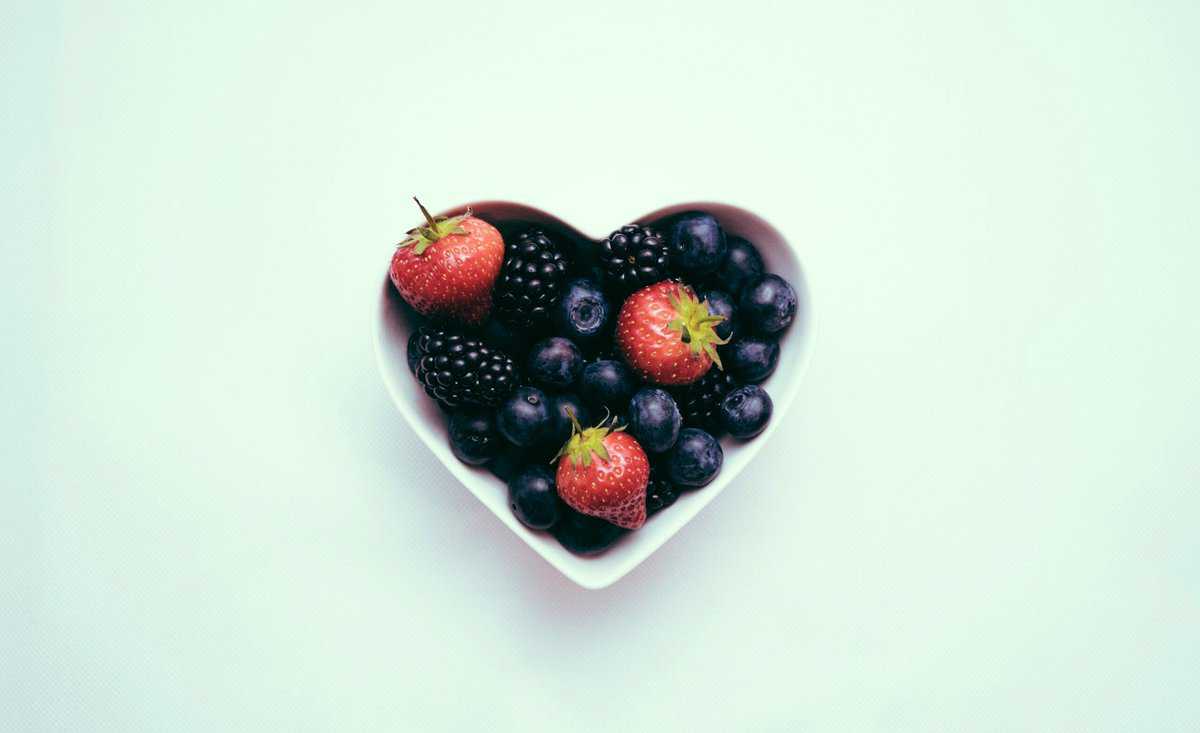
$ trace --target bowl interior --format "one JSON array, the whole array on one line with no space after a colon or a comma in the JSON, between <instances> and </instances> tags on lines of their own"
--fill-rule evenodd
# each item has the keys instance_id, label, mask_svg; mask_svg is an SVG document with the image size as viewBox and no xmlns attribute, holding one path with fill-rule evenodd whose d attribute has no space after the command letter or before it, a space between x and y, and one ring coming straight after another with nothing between
<instances>
[{"instance_id":1,"label":"bowl interior","mask_svg":"<svg viewBox=\"0 0 1200 733\"><path fill-rule=\"evenodd\" d=\"M809 288L795 250L775 227L759 216L741 207L711 202L691 202L664 207L633 220L644 223L680 211L696 209L713 213L727 232L746 238L757 246L769 270L789 280L800 299L796 319L781 340L781 357L776 371L764 384L775 404L774 416L764 433L748 443L723 437L724 465L716 479L704 489L682 493L674 505L651 518L642 529L627 534L611 548L597 557L581 557L568 552L550 534L528 530L516 520L507 504L507 487L485 468L470 467L459 462L449 450L446 421L441 411L420 389L407 368L406 344L416 318L384 276L377 307L375 325L376 356L382 378L395 404L414 431L455 477L530 547L573 581L587 588L602 588L624 576L676 533L731 483L778 429L795 398L812 339L812 312ZM455 214L467 209L495 224L510 221L533 222L556 233L576 247L592 247L598 240L539 209L511 202L481 200L442 213Z\"/></svg>"}]
</instances>

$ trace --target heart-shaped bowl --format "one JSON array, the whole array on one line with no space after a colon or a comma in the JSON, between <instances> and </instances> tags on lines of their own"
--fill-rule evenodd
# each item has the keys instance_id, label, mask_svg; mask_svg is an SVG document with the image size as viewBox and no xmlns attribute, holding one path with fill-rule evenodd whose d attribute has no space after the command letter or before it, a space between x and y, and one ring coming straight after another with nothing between
<instances>
[{"instance_id":1,"label":"heart-shaped bowl","mask_svg":"<svg viewBox=\"0 0 1200 733\"><path fill-rule=\"evenodd\" d=\"M468 466L455 459L449 447L446 417L420 387L407 368L406 346L415 321L413 312L403 303L385 273L376 310L375 339L377 362L384 382L399 411L428 448L462 484L538 554L573 581L588 589L603 588L622 578L668 540L729 486L778 430L796 396L813 338L812 304L809 288L795 249L776 228L756 214L737 206L710 202L691 202L665 207L634 220L642 224L685 210L703 210L717 217L725 231L753 242L762 254L768 271L778 274L793 285L799 300L795 320L781 339L781 357L775 372L764 384L774 402L774 414L765 432L747 443L723 437L724 465L717 477L705 488L682 493L675 504L650 518L641 529L628 533L603 554L591 557L578 556L563 548L549 533L532 531L521 525L509 508L506 485L486 469ZM477 201L442 213L449 216L469 209L492 224L513 221L530 222L564 235L581 247L598 242L544 211L510 201ZM409 490L427 490L412 485Z\"/></svg>"}]
</instances>

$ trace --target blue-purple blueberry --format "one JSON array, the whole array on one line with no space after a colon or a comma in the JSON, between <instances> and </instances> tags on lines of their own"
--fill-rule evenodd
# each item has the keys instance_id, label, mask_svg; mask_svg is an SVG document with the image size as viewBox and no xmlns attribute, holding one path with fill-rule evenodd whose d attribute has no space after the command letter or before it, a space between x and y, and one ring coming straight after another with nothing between
<instances>
[{"instance_id":1,"label":"blue-purple blueberry","mask_svg":"<svg viewBox=\"0 0 1200 733\"><path fill-rule=\"evenodd\" d=\"M450 446L453 454L462 462L474 466L483 465L496 456L503 446L503 441L496 427L493 410L471 406L464 406L456 409L451 416L448 429Z\"/></svg>"},{"instance_id":2,"label":"blue-purple blueberry","mask_svg":"<svg viewBox=\"0 0 1200 733\"><path fill-rule=\"evenodd\" d=\"M773 373L779 361L780 347L777 341L772 338L765 338L754 336L743 336L722 350L723 363L741 382L758 384L763 381Z\"/></svg>"},{"instance_id":3,"label":"blue-purple blueberry","mask_svg":"<svg viewBox=\"0 0 1200 733\"><path fill-rule=\"evenodd\" d=\"M752 331L761 335L771 335L781 332L793 322L798 306L797 296L791 285L778 275L766 274L753 279L745 287L740 297L739 308L742 319Z\"/></svg>"},{"instance_id":4,"label":"blue-purple blueberry","mask_svg":"<svg viewBox=\"0 0 1200 733\"><path fill-rule=\"evenodd\" d=\"M634 375L623 362L611 359L603 359L589 363L584 367L579 384L579 393L588 405L597 409L608 409L611 413L623 412L637 385Z\"/></svg>"},{"instance_id":5,"label":"blue-purple blueberry","mask_svg":"<svg viewBox=\"0 0 1200 733\"><path fill-rule=\"evenodd\" d=\"M554 526L559 519L562 505L557 493L554 475L547 466L532 465L526 467L508 482L508 493L510 507L519 521L527 527L536 530L545 530Z\"/></svg>"},{"instance_id":6,"label":"blue-purple blueberry","mask_svg":"<svg viewBox=\"0 0 1200 733\"><path fill-rule=\"evenodd\" d=\"M757 385L747 385L738 388L726 395L721 402L719 414L723 427L733 437L744 440L755 437L765 429L772 415L773 405L771 398L763 388Z\"/></svg>"},{"instance_id":7,"label":"blue-purple blueberry","mask_svg":"<svg viewBox=\"0 0 1200 733\"><path fill-rule=\"evenodd\" d=\"M675 443L682 425L682 415L673 397L661 388L647 387L635 393L629 402L629 432L647 452L659 453L669 450Z\"/></svg>"},{"instance_id":8,"label":"blue-purple blueberry","mask_svg":"<svg viewBox=\"0 0 1200 733\"><path fill-rule=\"evenodd\" d=\"M723 463L723 451L718 441L709 432L696 428L685 428L681 432L668 457L668 470L671 481L680 486L691 488L703 487L712 481L719 472Z\"/></svg>"},{"instance_id":9,"label":"blue-purple blueberry","mask_svg":"<svg viewBox=\"0 0 1200 733\"><path fill-rule=\"evenodd\" d=\"M501 405L497 411L497 421L500 432L511 443L519 447L530 447L548 440L552 435L554 427L549 398L542 390L531 386L519 386Z\"/></svg>"},{"instance_id":10,"label":"blue-purple blueberry","mask_svg":"<svg viewBox=\"0 0 1200 733\"><path fill-rule=\"evenodd\" d=\"M710 214L696 211L683 213L672 217L668 235L668 244L670 255L670 268L677 274L694 279L702 277L715 271L727 254L726 236L716 218Z\"/></svg>"},{"instance_id":11,"label":"blue-purple blueberry","mask_svg":"<svg viewBox=\"0 0 1200 733\"><path fill-rule=\"evenodd\" d=\"M730 293L738 294L746 283L765 272L763 260L754 245L740 237L729 235L727 239L727 254L715 274L715 281Z\"/></svg>"},{"instance_id":12,"label":"blue-purple blueberry","mask_svg":"<svg viewBox=\"0 0 1200 733\"><path fill-rule=\"evenodd\" d=\"M580 346L586 348L594 347L603 341L608 329L612 315L612 307L608 298L594 279L588 278L575 278L565 284L563 294L553 310L552 317L556 332L570 339Z\"/></svg>"},{"instance_id":13,"label":"blue-purple blueberry","mask_svg":"<svg viewBox=\"0 0 1200 733\"><path fill-rule=\"evenodd\" d=\"M569 339L553 335L536 343L530 350L527 367L527 374L539 386L553 390L566 390L575 383L583 369L583 357L578 347Z\"/></svg>"}]
</instances>

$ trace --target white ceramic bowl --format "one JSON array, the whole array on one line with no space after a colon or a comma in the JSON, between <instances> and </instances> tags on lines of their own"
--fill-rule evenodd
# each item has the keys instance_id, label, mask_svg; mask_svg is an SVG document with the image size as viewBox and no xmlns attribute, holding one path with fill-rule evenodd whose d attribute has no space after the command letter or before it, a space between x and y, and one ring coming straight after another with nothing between
<instances>
[{"instance_id":1,"label":"white ceramic bowl","mask_svg":"<svg viewBox=\"0 0 1200 733\"><path fill-rule=\"evenodd\" d=\"M385 275L376 309L375 339L378 368L397 408L424 443L457 478L506 525L554 567L584 588L599 589L623 577L675 534L720 493L736 481L739 474L778 430L795 398L812 341L813 325L810 292L794 246L770 223L743 208L720 203L694 202L668 206L634 220L645 223L682 210L703 210L714 214L727 232L744 237L755 244L763 256L768 270L784 277L795 289L800 303L795 320L781 341L781 358L775 373L764 383L774 402L774 415L765 432L749 443L723 438L724 466L715 480L705 488L681 494L677 502L650 519L643 528L627 534L605 553L594 557L581 557L568 552L548 533L531 531L518 522L508 505L506 485L484 468L470 467L458 461L449 450L446 421L440 410L420 389L408 369L406 359L411 314ZM598 241L553 216L535 208L510 202L480 201L446 211L447 216L469 208L490 220L524 220L567 230L584 239ZM427 490L415 485L411 490Z\"/></svg>"}]
</instances>

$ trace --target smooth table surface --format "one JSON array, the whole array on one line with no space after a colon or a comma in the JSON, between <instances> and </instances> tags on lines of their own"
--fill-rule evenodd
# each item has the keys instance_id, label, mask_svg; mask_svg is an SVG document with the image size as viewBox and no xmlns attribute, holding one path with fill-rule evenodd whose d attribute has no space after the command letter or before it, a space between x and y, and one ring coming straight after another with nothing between
<instances>
[{"instance_id":1,"label":"smooth table surface","mask_svg":"<svg viewBox=\"0 0 1200 733\"><path fill-rule=\"evenodd\" d=\"M1197 7L1194 3L806 4L748 2L720 5L380 3L340 9L293 4L7 4L0 12L3 108L2 260L5 511L0 512L0 730L562 730L1185 731L1200 723L1194 676L1200 653L1198 178ZM574 586L527 548L424 451L391 405L372 363L370 316L392 246L413 223L412 193L436 208L483 197L528 201L592 232L672 201L714 199L747 206L799 236L821 327L796 406L753 466L677 536L614 587L593 593Z\"/></svg>"}]
</instances>

